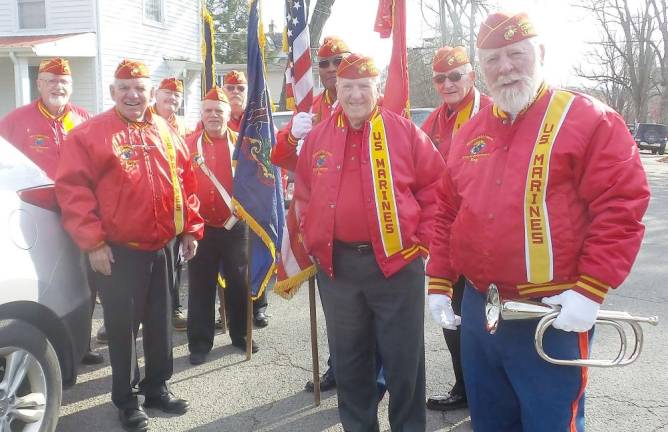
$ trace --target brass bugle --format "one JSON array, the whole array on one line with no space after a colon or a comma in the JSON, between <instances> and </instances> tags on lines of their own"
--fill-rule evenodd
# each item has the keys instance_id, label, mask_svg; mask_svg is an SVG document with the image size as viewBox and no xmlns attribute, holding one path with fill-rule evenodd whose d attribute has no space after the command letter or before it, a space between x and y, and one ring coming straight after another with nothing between
<instances>
[{"instance_id":1,"label":"brass bugle","mask_svg":"<svg viewBox=\"0 0 668 432\"><path fill-rule=\"evenodd\" d=\"M611 367L628 365L634 362L640 354L643 346L643 331L640 324L645 323L657 326L658 322L658 316L644 317L632 316L626 312L616 311L600 310L597 316L596 324L610 326L616 330L620 338L620 348L616 356L612 359L578 359L572 360L556 359L546 354L543 345L544 334L556 319L560 312L561 306L532 301L516 300L501 300L496 284L489 284L485 308L487 332L494 334L502 320L512 320L539 319L534 337L535 348L539 356L546 361L558 365L592 367ZM627 355L628 342L627 332L624 324L628 325L633 333L634 342L632 351Z\"/></svg>"}]
</instances>

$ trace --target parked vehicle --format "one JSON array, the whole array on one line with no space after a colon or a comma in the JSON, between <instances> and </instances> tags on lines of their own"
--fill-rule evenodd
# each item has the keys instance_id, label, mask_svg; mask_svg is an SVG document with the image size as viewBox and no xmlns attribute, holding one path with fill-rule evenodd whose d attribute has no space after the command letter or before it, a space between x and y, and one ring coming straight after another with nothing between
<instances>
[{"instance_id":1,"label":"parked vehicle","mask_svg":"<svg viewBox=\"0 0 668 432\"><path fill-rule=\"evenodd\" d=\"M53 182L35 165L5 140L0 137L0 250L2 255L0 277L0 427L1 431L50 432L55 430L59 415L63 387L71 386L76 382L77 367L88 348L88 338L91 324L90 295L80 268L80 252L62 228L54 192Z\"/></svg>"},{"instance_id":2,"label":"parked vehicle","mask_svg":"<svg viewBox=\"0 0 668 432\"><path fill-rule=\"evenodd\" d=\"M650 150L654 154L659 153L657 154L664 155L666 146L668 140L666 126L661 124L639 123L635 126L634 138L640 150Z\"/></svg>"}]
</instances>

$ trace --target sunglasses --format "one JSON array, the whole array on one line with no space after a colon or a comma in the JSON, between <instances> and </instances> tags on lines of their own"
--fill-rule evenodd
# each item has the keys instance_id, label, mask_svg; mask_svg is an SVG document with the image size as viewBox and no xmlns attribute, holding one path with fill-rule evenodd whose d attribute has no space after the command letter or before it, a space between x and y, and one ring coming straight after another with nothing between
<instances>
[{"instance_id":1,"label":"sunglasses","mask_svg":"<svg viewBox=\"0 0 668 432\"><path fill-rule=\"evenodd\" d=\"M230 91L231 92L235 90L239 92L243 92L246 90L246 86L244 85L235 85L229 84L224 86L226 90Z\"/></svg>"},{"instance_id":2,"label":"sunglasses","mask_svg":"<svg viewBox=\"0 0 668 432\"><path fill-rule=\"evenodd\" d=\"M324 69L324 68L328 68L331 64L337 67L339 66L343 58L341 57L336 57L332 59L328 59L320 60L318 63L319 68Z\"/></svg>"},{"instance_id":3,"label":"sunglasses","mask_svg":"<svg viewBox=\"0 0 668 432\"><path fill-rule=\"evenodd\" d=\"M442 84L448 79L452 82L458 82L462 78L464 74L461 73L461 72L455 71L448 74L442 74L436 75L432 77L432 81L436 84Z\"/></svg>"}]
</instances>

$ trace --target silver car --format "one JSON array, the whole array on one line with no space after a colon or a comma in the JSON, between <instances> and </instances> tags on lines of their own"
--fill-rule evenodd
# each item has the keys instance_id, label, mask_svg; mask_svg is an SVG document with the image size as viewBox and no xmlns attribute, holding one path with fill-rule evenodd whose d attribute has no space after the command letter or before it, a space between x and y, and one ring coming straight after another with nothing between
<instances>
[{"instance_id":1,"label":"silver car","mask_svg":"<svg viewBox=\"0 0 668 432\"><path fill-rule=\"evenodd\" d=\"M90 308L90 295L80 267L80 252L67 235L61 225L52 181L34 164L4 139L0 139L0 266L0 431L46 432L56 430L63 386L73 385L76 380L77 366L88 348L91 319Z\"/></svg>"}]
</instances>

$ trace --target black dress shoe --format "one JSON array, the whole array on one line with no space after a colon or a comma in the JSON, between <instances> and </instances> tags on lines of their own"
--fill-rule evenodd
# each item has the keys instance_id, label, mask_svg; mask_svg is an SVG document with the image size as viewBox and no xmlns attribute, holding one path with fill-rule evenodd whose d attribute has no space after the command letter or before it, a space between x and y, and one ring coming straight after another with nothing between
<instances>
[{"instance_id":1,"label":"black dress shoe","mask_svg":"<svg viewBox=\"0 0 668 432\"><path fill-rule=\"evenodd\" d=\"M104 358L102 354L89 350L83 357L81 361L81 363L87 365L91 365L100 364L104 362Z\"/></svg>"},{"instance_id":2,"label":"black dress shoe","mask_svg":"<svg viewBox=\"0 0 668 432\"><path fill-rule=\"evenodd\" d=\"M246 337L236 339L232 339L232 345L236 347L245 352L246 350ZM259 351L259 347L253 339L251 342L252 347L251 350L252 353L255 353Z\"/></svg>"},{"instance_id":3,"label":"black dress shoe","mask_svg":"<svg viewBox=\"0 0 668 432\"><path fill-rule=\"evenodd\" d=\"M427 408L431 410L442 411L447 411L459 409L463 409L468 407L466 395L457 394L449 393L451 394L440 396L435 396L428 399L426 404Z\"/></svg>"},{"instance_id":4,"label":"black dress shoe","mask_svg":"<svg viewBox=\"0 0 668 432\"><path fill-rule=\"evenodd\" d=\"M269 324L268 318L266 314L263 312L257 312L254 316L254 325L259 328L263 328L268 326Z\"/></svg>"},{"instance_id":5,"label":"black dress shoe","mask_svg":"<svg viewBox=\"0 0 668 432\"><path fill-rule=\"evenodd\" d=\"M129 408L123 408L119 409L119 418L124 430L132 432L142 432L148 430L148 426L149 422L148 417L141 407L133 407Z\"/></svg>"},{"instance_id":6,"label":"black dress shoe","mask_svg":"<svg viewBox=\"0 0 668 432\"><path fill-rule=\"evenodd\" d=\"M183 414L188 411L189 407L188 401L176 397L170 393L164 393L159 396L153 397L146 397L144 404L144 407L149 408L154 408L170 414Z\"/></svg>"},{"instance_id":7,"label":"black dress shoe","mask_svg":"<svg viewBox=\"0 0 668 432\"><path fill-rule=\"evenodd\" d=\"M330 367L322 376L320 382L320 391L327 391L336 388L336 382L334 374ZM307 392L314 392L314 385L313 381L309 380L304 387Z\"/></svg>"},{"instance_id":8,"label":"black dress shoe","mask_svg":"<svg viewBox=\"0 0 668 432\"><path fill-rule=\"evenodd\" d=\"M207 353L200 353L194 352L196 353L190 353L189 360L192 365L199 365L205 363L207 355Z\"/></svg>"}]
</instances>

